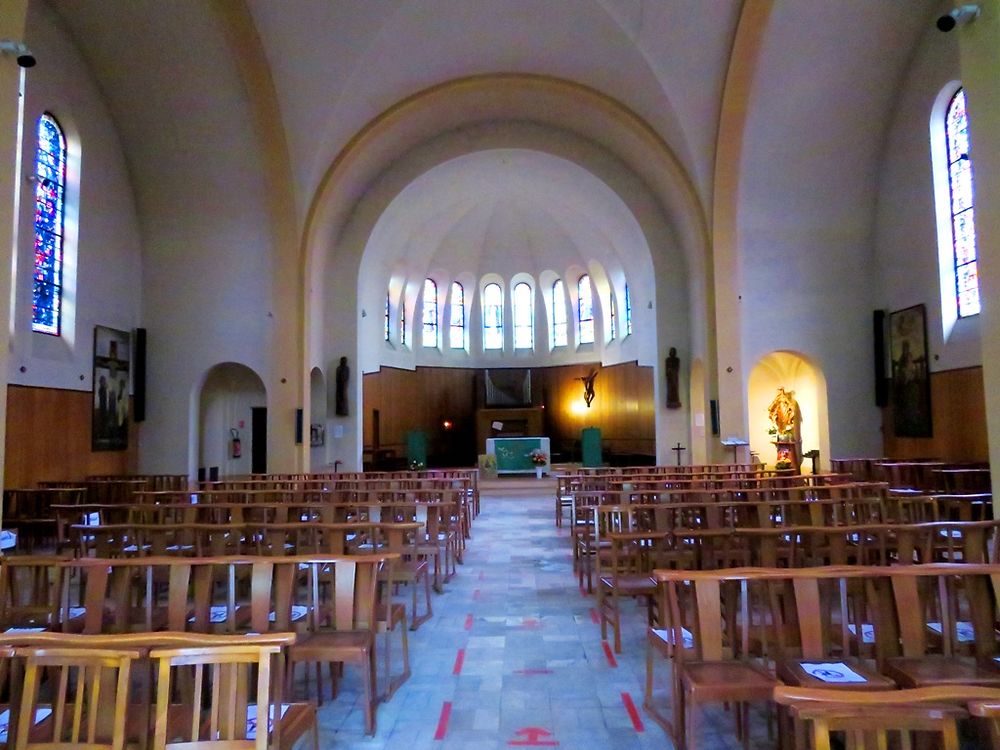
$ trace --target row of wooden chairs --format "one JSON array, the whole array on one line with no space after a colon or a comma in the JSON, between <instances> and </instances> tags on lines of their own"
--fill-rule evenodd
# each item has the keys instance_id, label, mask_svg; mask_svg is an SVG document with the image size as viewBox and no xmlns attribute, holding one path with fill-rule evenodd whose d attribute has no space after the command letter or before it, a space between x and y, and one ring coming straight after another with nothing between
<instances>
[{"instance_id":1,"label":"row of wooden chairs","mask_svg":"<svg viewBox=\"0 0 1000 750\"><path fill-rule=\"evenodd\" d=\"M49 560L36 557L8 558L0 562L0 628L95 634L146 632L247 633L299 632L299 641L289 649L288 688L294 666L300 663L355 663L362 679L367 731L374 734L377 696L389 697L409 675L405 606L391 599L392 568L400 562L396 554L375 554L351 556L314 555L282 557L144 558ZM392 673L391 642L397 630L402 650L402 672ZM376 635L381 632L385 680L379 687ZM317 697L322 700L321 670L317 667Z\"/></svg>"},{"instance_id":2,"label":"row of wooden chairs","mask_svg":"<svg viewBox=\"0 0 1000 750\"><path fill-rule=\"evenodd\" d=\"M696 747L696 710L705 703L724 702L739 704L739 726L746 746L745 703L771 701L776 685L785 684L795 687L876 691L958 685L1000 688L997 594L1000 583L1000 565L932 564L885 567L847 566L800 569L740 568L722 571L656 570L656 625L648 630L645 710L670 733L678 747ZM670 711L665 711L654 669L665 657L672 662Z\"/></svg>"},{"instance_id":3,"label":"row of wooden chairs","mask_svg":"<svg viewBox=\"0 0 1000 750\"><path fill-rule=\"evenodd\" d=\"M652 600L656 589L651 571L658 568L709 570L751 566L769 568L804 568L834 565L878 565L950 562L985 564L999 563L1000 521L958 522L905 525L886 524L854 527L793 527L774 529L675 530L671 532L635 531L608 532L604 538L605 544L595 556L597 609L600 616L603 639L611 627L615 652L621 652L621 621L623 604L630 599L645 599L649 607L649 620L653 622Z\"/></svg>"},{"instance_id":4,"label":"row of wooden chairs","mask_svg":"<svg viewBox=\"0 0 1000 750\"><path fill-rule=\"evenodd\" d=\"M20 750L31 748L77 748L91 750L121 750L127 746L163 750L170 748L208 748L289 749L309 731L314 750L319 750L315 705L285 702L282 696L284 657L297 640L294 632L241 636L211 636L183 633L138 633L115 637L53 633L0 634L0 675L7 686L5 745Z\"/></svg>"}]
</instances>

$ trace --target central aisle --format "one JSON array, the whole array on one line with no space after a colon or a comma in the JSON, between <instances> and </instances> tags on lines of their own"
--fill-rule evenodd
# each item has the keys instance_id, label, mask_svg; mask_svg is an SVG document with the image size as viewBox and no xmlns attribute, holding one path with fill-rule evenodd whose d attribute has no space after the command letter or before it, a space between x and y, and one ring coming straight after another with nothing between
<instances>
[{"instance_id":1,"label":"central aisle","mask_svg":"<svg viewBox=\"0 0 1000 750\"><path fill-rule=\"evenodd\" d=\"M661 729L641 712L644 671L644 614L629 604L623 654L616 657L602 643L592 596L582 596L573 573L568 531L554 527L554 487L547 482L531 497L531 480L524 480L525 489L482 491L481 515L475 520L464 563L441 595L433 595L434 617L409 635L413 674L390 701L379 707L377 736L365 738L356 676L348 667L341 695L320 709L321 747L415 750L421 748L505 748L515 746L557 746L569 750L672 747Z\"/></svg>"}]
</instances>

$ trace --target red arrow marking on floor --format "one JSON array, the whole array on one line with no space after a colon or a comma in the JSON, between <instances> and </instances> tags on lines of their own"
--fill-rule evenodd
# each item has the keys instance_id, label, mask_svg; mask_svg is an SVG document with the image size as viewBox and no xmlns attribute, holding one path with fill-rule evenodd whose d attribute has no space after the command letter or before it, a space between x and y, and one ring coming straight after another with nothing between
<instances>
[{"instance_id":1,"label":"red arrow marking on floor","mask_svg":"<svg viewBox=\"0 0 1000 750\"><path fill-rule=\"evenodd\" d=\"M550 669L538 668L530 668L528 669L515 670L514 674L528 675L526 676L546 674L551 674L554 672Z\"/></svg>"},{"instance_id":2,"label":"red arrow marking on floor","mask_svg":"<svg viewBox=\"0 0 1000 750\"><path fill-rule=\"evenodd\" d=\"M507 744L513 746L557 746L559 743L553 740L543 740L542 737L549 737L553 736L551 732L539 727L528 727L515 730L515 736L523 736L524 740L510 740Z\"/></svg>"},{"instance_id":3,"label":"red arrow marking on floor","mask_svg":"<svg viewBox=\"0 0 1000 750\"><path fill-rule=\"evenodd\" d=\"M615 668L617 667L616 659L614 655L608 642L606 641L602 641L602 645L605 655L610 667Z\"/></svg>"},{"instance_id":4,"label":"red arrow marking on floor","mask_svg":"<svg viewBox=\"0 0 1000 750\"><path fill-rule=\"evenodd\" d=\"M444 702L442 708L434 739L437 740L443 740L447 732L448 724L452 707L451 702Z\"/></svg>"},{"instance_id":5,"label":"red arrow marking on floor","mask_svg":"<svg viewBox=\"0 0 1000 750\"><path fill-rule=\"evenodd\" d=\"M471 630L473 626L474 619L472 614L468 614L466 617L464 626L465 630Z\"/></svg>"},{"instance_id":6,"label":"red arrow marking on floor","mask_svg":"<svg viewBox=\"0 0 1000 750\"><path fill-rule=\"evenodd\" d=\"M457 655L454 663L453 672L454 675L460 675L464 661L465 649L458 649Z\"/></svg>"},{"instance_id":7,"label":"red arrow marking on floor","mask_svg":"<svg viewBox=\"0 0 1000 750\"><path fill-rule=\"evenodd\" d=\"M591 619L594 624L600 624L600 618L598 612L594 607L589 610Z\"/></svg>"},{"instance_id":8,"label":"red arrow marking on floor","mask_svg":"<svg viewBox=\"0 0 1000 750\"><path fill-rule=\"evenodd\" d=\"M622 701L633 725L636 732L644 732L644 726L636 707L629 693L623 691L621 694Z\"/></svg>"}]
</instances>

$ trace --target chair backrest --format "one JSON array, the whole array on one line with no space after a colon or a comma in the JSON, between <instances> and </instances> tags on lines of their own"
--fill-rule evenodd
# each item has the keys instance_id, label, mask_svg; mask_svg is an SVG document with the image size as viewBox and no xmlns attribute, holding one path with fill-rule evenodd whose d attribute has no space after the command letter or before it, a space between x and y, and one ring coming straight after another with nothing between
<instances>
[{"instance_id":1,"label":"chair backrest","mask_svg":"<svg viewBox=\"0 0 1000 750\"><path fill-rule=\"evenodd\" d=\"M890 732L908 735L910 731L936 732L939 736L934 746L952 750L959 750L956 721L967 716L966 703L974 715L990 716L990 707L1000 701L1000 690L987 688L958 685L954 686L882 691L866 691L817 689L781 686L774 688L774 699L780 705L787 706L795 717L811 723L812 749L820 750L830 749L830 732L847 731L847 746L863 750L880 750L888 746ZM795 750L805 750L811 745L801 746L797 744Z\"/></svg>"},{"instance_id":2,"label":"chair backrest","mask_svg":"<svg viewBox=\"0 0 1000 750\"><path fill-rule=\"evenodd\" d=\"M120 750L124 747L126 710L129 693L129 677L132 661L140 657L140 652L133 650L78 648L25 647L15 649L14 655L25 659L25 673L14 747L20 750L34 748L86 748L90 750ZM38 702L42 668L54 674L51 704L45 707ZM104 690L113 690L113 699L104 698ZM50 712L44 722L39 722L39 718L46 710ZM36 733L49 734L45 739L37 739Z\"/></svg>"},{"instance_id":3,"label":"chair backrest","mask_svg":"<svg viewBox=\"0 0 1000 750\"><path fill-rule=\"evenodd\" d=\"M262 645L246 644L152 650L149 657L158 662L158 672L153 749L183 748L187 750L262 750L278 746L282 706L280 694L281 674L275 674L275 660L282 650L278 644ZM288 633L286 642L293 643L296 635ZM256 680L251 682L252 668L256 669Z\"/></svg>"}]
</instances>

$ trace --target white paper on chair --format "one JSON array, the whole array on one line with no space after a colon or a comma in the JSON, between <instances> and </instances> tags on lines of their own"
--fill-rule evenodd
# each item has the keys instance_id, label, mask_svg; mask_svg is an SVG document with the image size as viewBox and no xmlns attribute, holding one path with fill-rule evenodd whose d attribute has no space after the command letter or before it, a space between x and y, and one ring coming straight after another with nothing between
<instances>
[{"instance_id":1,"label":"white paper on chair","mask_svg":"<svg viewBox=\"0 0 1000 750\"><path fill-rule=\"evenodd\" d=\"M861 625L862 633L862 642L866 644L871 644L875 643L874 625L865 623ZM848 624L848 628L851 633L856 636L856 626L853 624Z\"/></svg>"},{"instance_id":2,"label":"white paper on chair","mask_svg":"<svg viewBox=\"0 0 1000 750\"><path fill-rule=\"evenodd\" d=\"M7 743L8 739L10 716L10 709L7 708L0 711L0 743ZM47 707L38 707L35 712L35 725L39 724L52 714L52 709Z\"/></svg>"},{"instance_id":3,"label":"white paper on chair","mask_svg":"<svg viewBox=\"0 0 1000 750\"><path fill-rule=\"evenodd\" d=\"M3 632L6 634L19 634L30 633L45 632L46 628L44 627L10 627Z\"/></svg>"},{"instance_id":4,"label":"white paper on chair","mask_svg":"<svg viewBox=\"0 0 1000 750\"><path fill-rule=\"evenodd\" d=\"M814 678L829 683L864 683L868 681L845 664L840 662L830 663L812 663L802 662L801 666L805 672Z\"/></svg>"},{"instance_id":5,"label":"white paper on chair","mask_svg":"<svg viewBox=\"0 0 1000 750\"><path fill-rule=\"evenodd\" d=\"M959 643L969 643L975 641L975 633L972 623L967 621L960 621L956 623L957 637ZM943 635L943 625L939 622L929 622L927 625L928 628L939 635Z\"/></svg>"},{"instance_id":6,"label":"white paper on chair","mask_svg":"<svg viewBox=\"0 0 1000 750\"><path fill-rule=\"evenodd\" d=\"M693 635L688 629L681 627L681 633L682 647L685 649L694 649L694 640ZM674 641L673 629L654 629L653 632L666 643L673 645Z\"/></svg>"},{"instance_id":7,"label":"white paper on chair","mask_svg":"<svg viewBox=\"0 0 1000 750\"><path fill-rule=\"evenodd\" d=\"M257 704L251 704L247 706L247 725L246 740L252 740L256 739L257 722ZM268 733L273 732L274 705L270 705L268 713ZM279 717L283 718L290 705L282 703Z\"/></svg>"}]
</instances>

